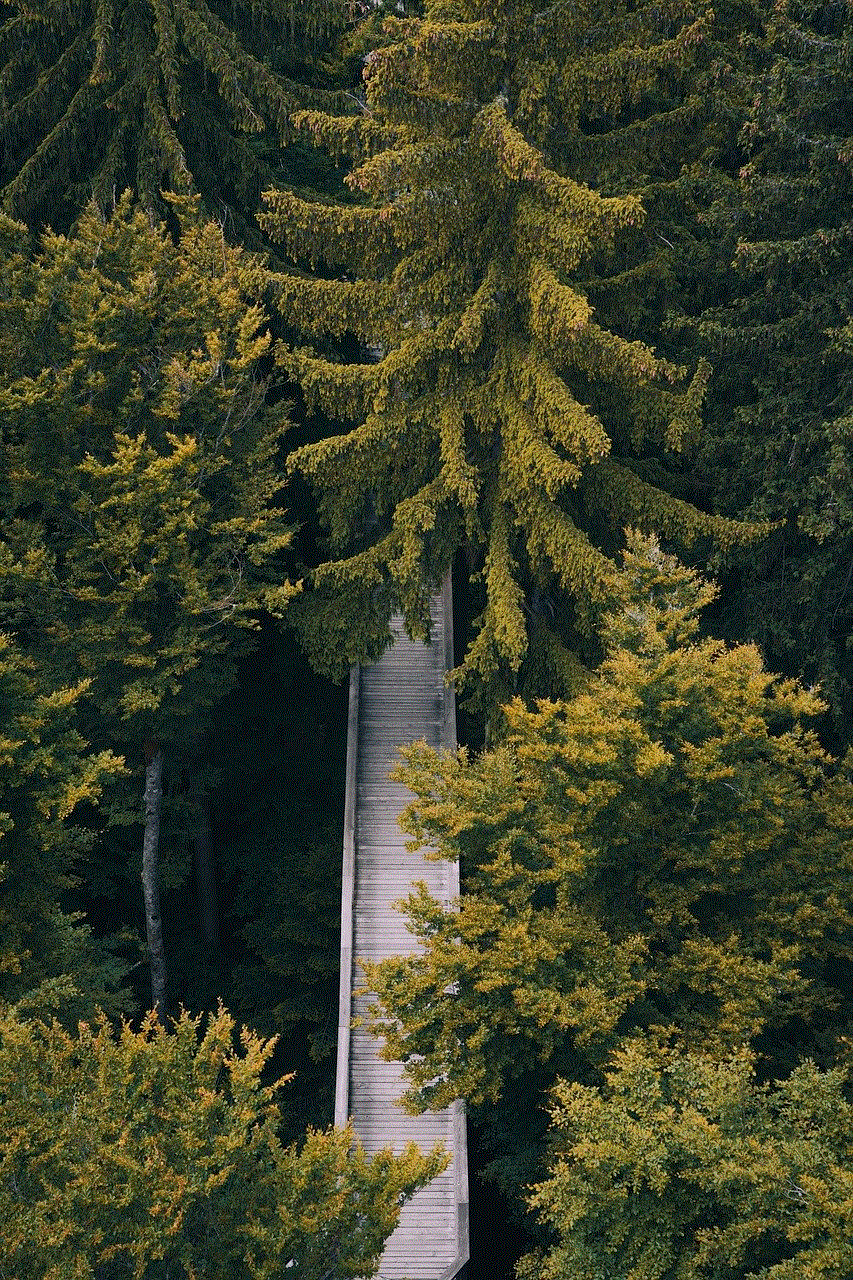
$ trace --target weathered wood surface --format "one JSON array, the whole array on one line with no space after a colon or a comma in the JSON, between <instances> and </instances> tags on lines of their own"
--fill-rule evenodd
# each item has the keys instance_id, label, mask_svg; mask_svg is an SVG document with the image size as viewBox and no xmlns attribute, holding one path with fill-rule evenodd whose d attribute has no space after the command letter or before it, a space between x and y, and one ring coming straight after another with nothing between
<instances>
[{"instance_id":1,"label":"weathered wood surface","mask_svg":"<svg viewBox=\"0 0 853 1280\"><path fill-rule=\"evenodd\" d=\"M391 1145L396 1151L412 1140L425 1150L440 1141L453 1156L448 1169L404 1206L399 1225L387 1244L378 1276L385 1280L451 1280L468 1258L467 1159L463 1107L415 1117L406 1115L394 1101L403 1090L401 1065L380 1060L377 1040L363 1028L351 1029L351 1018L363 1012L365 998L351 995L361 978L357 960L412 952L418 945L393 905L415 881L424 880L433 895L447 901L458 894L458 867L425 861L421 853L408 852L396 818L411 796L403 786L388 780L402 744L422 739L434 746L456 748L454 694L445 686L445 673L452 665L452 615L449 582L432 599L431 644L409 641L398 617L391 622L396 641L376 664L354 669L351 676L344 848L344 877L342 907L341 988L336 1105L336 1124L343 1124L350 1115L359 1138L369 1153Z\"/></svg>"}]
</instances>

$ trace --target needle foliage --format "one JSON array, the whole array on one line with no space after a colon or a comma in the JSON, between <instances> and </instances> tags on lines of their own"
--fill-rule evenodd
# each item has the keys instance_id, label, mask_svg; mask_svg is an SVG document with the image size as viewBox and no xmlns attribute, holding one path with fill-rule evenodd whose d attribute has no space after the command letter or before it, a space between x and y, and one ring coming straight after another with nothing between
<instances>
[{"instance_id":1,"label":"needle foliage","mask_svg":"<svg viewBox=\"0 0 853 1280\"><path fill-rule=\"evenodd\" d=\"M617 149L638 120L659 133L682 127L684 102L711 27L704 8L682 3L550 6L434 0L419 17L388 17L376 26L364 65L362 114L297 113L295 121L315 144L346 160L352 204L313 203L284 188L266 193L262 226L307 273L281 278L277 303L286 323L304 338L280 349L281 366L301 387L308 405L342 428L295 451L290 464L314 484L328 531L328 557L317 567L299 615L309 651L320 665L338 674L352 658L382 648L389 608L400 602L414 632L426 628L426 593L461 547L467 547L484 605L462 673L484 688L512 689L533 634L552 681L570 683L568 649L608 598L621 528L629 522L684 543L708 537L725 547L754 537L760 529L717 518L645 478L641 461L647 451L677 452L698 435L709 368L703 360L679 366L630 335L630 324L601 324L583 282L591 271L618 272L629 260L645 213L637 191L607 191L613 168L591 160L590 150ZM336 360L330 343L350 336L360 343L361 361Z\"/></svg>"},{"instance_id":2,"label":"needle foliage","mask_svg":"<svg viewBox=\"0 0 853 1280\"><path fill-rule=\"evenodd\" d=\"M276 153L293 136L288 113L312 99L312 63L346 19L346 6L338 0L313 0L308 5L282 0L45 0L35 6L26 0L9 0L0 7L0 118L5 143L0 164L0 189L5 210L39 228L46 222L60 230L92 199L106 210L127 186L134 188L146 209L163 216L162 187L184 194L202 191L210 210L238 232L249 233L251 215L265 178L284 172L291 181L300 161Z\"/></svg>"}]
</instances>

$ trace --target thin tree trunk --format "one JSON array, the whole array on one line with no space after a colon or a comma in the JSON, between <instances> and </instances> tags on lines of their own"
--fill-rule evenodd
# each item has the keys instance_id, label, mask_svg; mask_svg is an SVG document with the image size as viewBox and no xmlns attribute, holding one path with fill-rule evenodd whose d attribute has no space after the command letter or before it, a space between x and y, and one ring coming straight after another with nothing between
<instances>
[{"instance_id":1,"label":"thin tree trunk","mask_svg":"<svg viewBox=\"0 0 853 1280\"><path fill-rule=\"evenodd\" d=\"M159 838L162 801L162 750L157 742L146 745L146 774L144 804L145 812L143 850L142 880L145 910L146 933L151 975L152 1007L162 1022L166 1012L166 972L159 890Z\"/></svg>"},{"instance_id":2,"label":"thin tree trunk","mask_svg":"<svg viewBox=\"0 0 853 1280\"><path fill-rule=\"evenodd\" d=\"M219 957L219 930L218 907L215 871L212 854L209 807L205 800L200 811L194 834L195 869L199 915L205 944L212 957L217 961Z\"/></svg>"}]
</instances>

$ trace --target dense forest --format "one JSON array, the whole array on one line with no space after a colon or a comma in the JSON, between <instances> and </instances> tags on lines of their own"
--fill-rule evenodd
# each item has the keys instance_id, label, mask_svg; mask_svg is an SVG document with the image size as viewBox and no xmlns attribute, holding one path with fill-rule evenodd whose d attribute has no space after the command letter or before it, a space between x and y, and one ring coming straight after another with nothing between
<instances>
[{"instance_id":1,"label":"dense forest","mask_svg":"<svg viewBox=\"0 0 853 1280\"><path fill-rule=\"evenodd\" d=\"M0 0L0 1276L15 1280L336 1280L373 1275L402 1203L441 1168L440 1152L366 1157L333 1118L347 670L381 655L397 610L413 637L429 638L429 592L452 570L460 752L407 747L397 770L413 796L401 822L414 840L461 864L459 910L414 892L405 907L422 951L366 967L375 1027L406 1066L411 1110L466 1102L472 1159L473 1280L851 1280L853 1257L853 7L840 0L144 0Z\"/></svg>"}]
</instances>

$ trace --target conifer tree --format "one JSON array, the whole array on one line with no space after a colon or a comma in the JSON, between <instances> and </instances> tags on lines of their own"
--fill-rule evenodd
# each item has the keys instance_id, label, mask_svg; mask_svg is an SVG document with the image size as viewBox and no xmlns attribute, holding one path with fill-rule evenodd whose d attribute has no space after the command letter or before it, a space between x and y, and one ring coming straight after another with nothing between
<instances>
[{"instance_id":1,"label":"conifer tree","mask_svg":"<svg viewBox=\"0 0 853 1280\"><path fill-rule=\"evenodd\" d=\"M329 557L313 574L314 591L300 605L302 629L315 660L339 673L350 659L381 648L391 602L401 602L411 628L424 629L426 590L465 544L484 583L484 609L463 669L486 685L511 686L532 636L559 688L571 682L565 639L589 627L589 612L607 599L621 527L631 521L686 543L707 534L724 546L755 533L701 511L642 477L645 451L677 450L699 433L708 366L680 367L597 320L581 282L592 270L618 272L624 264L621 246L643 223L643 205L635 192L597 190L616 167L590 161L587 138L615 153L639 117L653 134L676 125L710 21L703 7L683 3L550 6L433 1L421 18L386 17L365 60L363 112L341 118L309 110L294 117L312 141L349 161L353 203L337 207L305 201L288 189L267 192L263 226L301 266L319 268L319 274L281 278L278 304L286 322L312 343L281 348L280 363L301 386L309 407L344 425L342 431L297 449L291 464L315 484L329 535ZM342 363L331 357L327 341L349 334L361 341L362 363Z\"/></svg>"},{"instance_id":2,"label":"conifer tree","mask_svg":"<svg viewBox=\"0 0 853 1280\"><path fill-rule=\"evenodd\" d=\"M295 105L310 101L308 62L320 43L344 21L346 7L337 0L313 0L305 5L286 0L47 0L34 6L25 0L9 0L0 7L0 123L5 141L0 170L3 209L39 228L46 222L61 230L91 198L107 210L126 187L133 187L146 208L162 216L161 187L185 194L201 190L213 215L245 231L264 182L282 171L281 144L292 136L287 117ZM284 160L284 171L291 181L305 150L293 165Z\"/></svg>"},{"instance_id":3,"label":"conifer tree","mask_svg":"<svg viewBox=\"0 0 853 1280\"><path fill-rule=\"evenodd\" d=\"M2 525L0 588L4 625L15 634L55 688L88 680L80 726L93 746L123 751L134 775L146 764L144 861L149 952L157 960L157 846L164 751L177 769L205 731L207 713L234 681L237 655L247 642L260 608L279 615L293 592L276 562L291 535L274 500L279 488L275 457L287 422L287 404L268 405L261 366L270 342L262 307L265 272L253 257L227 246L220 227L197 218L197 202L174 202L183 230L178 244L126 197L108 221L91 205L71 237L49 234L34 251L22 226L4 220L1 271L5 282L0 370L0 404L6 419L0 498ZM113 820L138 821L139 797L113 812ZM164 1005L163 979L156 979L154 1001Z\"/></svg>"},{"instance_id":4,"label":"conifer tree","mask_svg":"<svg viewBox=\"0 0 853 1280\"><path fill-rule=\"evenodd\" d=\"M853 384L851 377L851 236L851 164L853 160L853 27L849 5L787 2L766 8L749 66L743 69L739 92L746 103L733 174L725 172L719 156L704 175L715 196L694 226L694 258L681 263L687 286L673 304L673 331L684 339L680 349L710 358L715 370L707 405L708 429L689 471L721 511L777 521L773 534L757 550L736 556L723 603L730 632L759 640L773 664L820 682L841 739L849 742L853 704L848 670L851 626L851 529L850 485Z\"/></svg>"}]
</instances>

